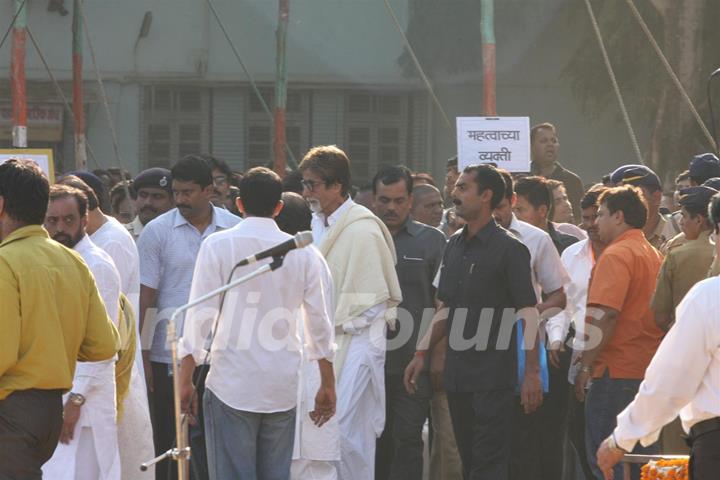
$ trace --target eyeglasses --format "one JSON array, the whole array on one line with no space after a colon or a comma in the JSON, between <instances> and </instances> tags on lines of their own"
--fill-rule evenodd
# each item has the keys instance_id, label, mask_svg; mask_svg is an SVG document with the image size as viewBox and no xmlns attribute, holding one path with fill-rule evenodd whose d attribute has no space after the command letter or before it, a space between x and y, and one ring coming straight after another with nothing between
<instances>
[{"instance_id":1,"label":"eyeglasses","mask_svg":"<svg viewBox=\"0 0 720 480\"><path fill-rule=\"evenodd\" d=\"M326 182L321 182L312 180L308 180L302 179L301 182L302 186L311 192L314 192L314 190L317 185L323 184Z\"/></svg>"}]
</instances>

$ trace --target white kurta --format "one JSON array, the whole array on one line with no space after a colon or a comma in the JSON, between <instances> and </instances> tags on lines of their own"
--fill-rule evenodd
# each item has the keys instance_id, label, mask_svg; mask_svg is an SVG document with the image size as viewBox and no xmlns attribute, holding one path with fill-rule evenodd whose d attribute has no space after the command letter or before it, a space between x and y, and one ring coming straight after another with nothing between
<instances>
[{"instance_id":1,"label":"white kurta","mask_svg":"<svg viewBox=\"0 0 720 480\"><path fill-rule=\"evenodd\" d=\"M128 393L123 402L123 415L118 425L118 433L124 480L154 479L154 466L145 472L140 472L138 465L154 457L153 433L149 410L143 363L141 354L140 331L139 325L136 325L136 353ZM119 272L121 291L128 299L135 313L136 321L139 321L139 257L137 248L132 237L125 227L112 217L108 217L108 221L99 228L91 237L92 241L112 258Z\"/></svg>"},{"instance_id":2,"label":"white kurta","mask_svg":"<svg viewBox=\"0 0 720 480\"><path fill-rule=\"evenodd\" d=\"M56 480L86 480L79 477L79 471L86 471L85 465L96 463L99 470L101 480L120 480L121 470L118 443L116 420L115 358L100 362L77 362L72 391L84 395L86 400L75 428L73 439L67 444L58 444L53 456L43 467L43 474L45 478ZM120 278L111 258L102 250L92 243L87 235L74 248L80 254L92 273L110 318L117 326L119 311ZM92 442L80 444L81 431L88 429L92 436ZM67 401L68 394L63 397L63 402Z\"/></svg>"}]
</instances>

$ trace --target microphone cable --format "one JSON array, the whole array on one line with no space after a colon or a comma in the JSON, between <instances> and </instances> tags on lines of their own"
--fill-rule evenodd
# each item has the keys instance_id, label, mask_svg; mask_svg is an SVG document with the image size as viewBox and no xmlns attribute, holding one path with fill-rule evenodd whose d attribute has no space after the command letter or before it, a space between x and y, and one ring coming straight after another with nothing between
<instances>
[{"instance_id":1,"label":"microphone cable","mask_svg":"<svg viewBox=\"0 0 720 480\"><path fill-rule=\"evenodd\" d=\"M198 395L198 387L201 381L204 377L204 373L208 372L210 367L209 362L211 350L215 339L227 292L227 290L220 295L220 302L218 310L213 323L213 327L210 335L206 353L202 363L196 366L197 375L193 382L193 392L188 403L188 409ZM272 256L272 261L269 265L270 269L268 273L280 268L283 264L285 256ZM192 467L196 480L203 478L199 474L196 463L192 461L192 450L189 462ZM234 272L241 266L238 262L231 270L225 283L226 286L231 283ZM181 428L184 428L189 416L184 414L181 419ZM177 448L177 431L170 448L170 449ZM172 468L168 468L167 472L167 480L172 480ZM190 435L188 432L188 447L190 443ZM202 407L198 402L198 413ZM200 426L203 432L204 437L204 427ZM176 342L180 339L175 339Z\"/></svg>"}]
</instances>

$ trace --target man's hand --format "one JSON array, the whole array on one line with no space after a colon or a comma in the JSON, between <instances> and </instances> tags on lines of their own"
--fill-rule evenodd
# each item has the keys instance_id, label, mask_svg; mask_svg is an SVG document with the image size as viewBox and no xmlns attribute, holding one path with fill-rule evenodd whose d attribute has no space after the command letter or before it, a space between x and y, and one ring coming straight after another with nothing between
<instances>
[{"instance_id":1,"label":"man's hand","mask_svg":"<svg viewBox=\"0 0 720 480\"><path fill-rule=\"evenodd\" d=\"M75 428L81 412L81 406L75 405L69 399L64 406L63 417L63 424L59 440L62 444L69 444L73 437Z\"/></svg>"},{"instance_id":2,"label":"man's hand","mask_svg":"<svg viewBox=\"0 0 720 480\"><path fill-rule=\"evenodd\" d=\"M590 378L590 373L581 369L577 373L575 379L575 396L579 402L584 402L586 395L586 389L588 382Z\"/></svg>"},{"instance_id":3,"label":"man's hand","mask_svg":"<svg viewBox=\"0 0 720 480\"><path fill-rule=\"evenodd\" d=\"M198 397L196 393L194 385L190 382L183 382L180 386L180 398L181 412L187 415L190 425L197 425L198 405Z\"/></svg>"},{"instance_id":4,"label":"man's hand","mask_svg":"<svg viewBox=\"0 0 720 480\"><path fill-rule=\"evenodd\" d=\"M565 346L562 341L554 341L548 348L548 352L551 365L557 369L561 369L561 364L560 355L566 351Z\"/></svg>"},{"instance_id":5,"label":"man's hand","mask_svg":"<svg viewBox=\"0 0 720 480\"><path fill-rule=\"evenodd\" d=\"M542 405L543 399L543 390L539 372L530 372L526 371L521 390L521 403L526 414L532 413Z\"/></svg>"},{"instance_id":6,"label":"man's hand","mask_svg":"<svg viewBox=\"0 0 720 480\"><path fill-rule=\"evenodd\" d=\"M150 352L146 350L143 350L142 353L145 377L147 389L150 393L154 391L154 378L153 374L152 365L149 356Z\"/></svg>"},{"instance_id":7,"label":"man's hand","mask_svg":"<svg viewBox=\"0 0 720 480\"><path fill-rule=\"evenodd\" d=\"M416 392L416 386L417 380L424 367L424 357L416 355L413 358L406 368L404 373L403 382L407 392L412 395Z\"/></svg>"},{"instance_id":8,"label":"man's hand","mask_svg":"<svg viewBox=\"0 0 720 480\"><path fill-rule=\"evenodd\" d=\"M614 476L613 467L621 461L624 455L624 451L617 449L611 449L609 445L609 440L607 439L603 441L596 454L598 466L603 473L606 480L613 480Z\"/></svg>"},{"instance_id":9,"label":"man's hand","mask_svg":"<svg viewBox=\"0 0 720 480\"><path fill-rule=\"evenodd\" d=\"M313 411L309 412L309 415L317 427L321 427L334 416L336 407L336 394L334 385L326 386L321 385L315 397L315 407Z\"/></svg>"},{"instance_id":10,"label":"man's hand","mask_svg":"<svg viewBox=\"0 0 720 480\"><path fill-rule=\"evenodd\" d=\"M433 391L438 392L442 392L444 389L443 381L447 348L447 339L439 341L432 351L430 361L430 378Z\"/></svg>"}]
</instances>

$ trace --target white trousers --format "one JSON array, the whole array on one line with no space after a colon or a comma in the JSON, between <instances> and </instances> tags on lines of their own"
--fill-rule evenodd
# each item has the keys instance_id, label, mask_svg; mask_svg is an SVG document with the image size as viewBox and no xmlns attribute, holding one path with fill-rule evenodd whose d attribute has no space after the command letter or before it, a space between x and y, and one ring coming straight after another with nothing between
<instances>
[{"instance_id":1,"label":"white trousers","mask_svg":"<svg viewBox=\"0 0 720 480\"><path fill-rule=\"evenodd\" d=\"M310 460L302 459L292 460L291 469L291 480L337 480L337 470L335 462Z\"/></svg>"}]
</instances>

